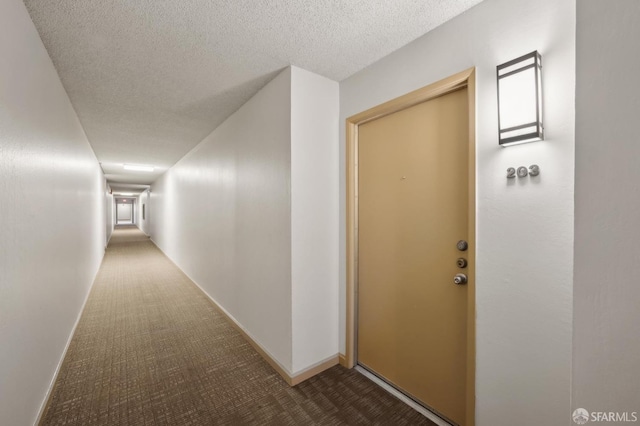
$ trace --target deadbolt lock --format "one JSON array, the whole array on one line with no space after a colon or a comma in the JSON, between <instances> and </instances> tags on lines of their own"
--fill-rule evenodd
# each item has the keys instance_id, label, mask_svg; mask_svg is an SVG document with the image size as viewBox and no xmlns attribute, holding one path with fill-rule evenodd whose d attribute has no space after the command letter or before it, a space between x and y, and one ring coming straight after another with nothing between
<instances>
[{"instance_id":1,"label":"deadbolt lock","mask_svg":"<svg viewBox=\"0 0 640 426\"><path fill-rule=\"evenodd\" d=\"M454 283L457 285L462 285L467 283L467 277L465 274L459 273L460 274L456 274L454 278Z\"/></svg>"},{"instance_id":2,"label":"deadbolt lock","mask_svg":"<svg viewBox=\"0 0 640 426\"><path fill-rule=\"evenodd\" d=\"M461 240L457 242L457 249L460 251L465 251L468 249L468 245L467 241L463 240Z\"/></svg>"},{"instance_id":3,"label":"deadbolt lock","mask_svg":"<svg viewBox=\"0 0 640 426\"><path fill-rule=\"evenodd\" d=\"M458 258L456 263L459 268L466 268L468 263L467 264L467 260L464 258Z\"/></svg>"}]
</instances>

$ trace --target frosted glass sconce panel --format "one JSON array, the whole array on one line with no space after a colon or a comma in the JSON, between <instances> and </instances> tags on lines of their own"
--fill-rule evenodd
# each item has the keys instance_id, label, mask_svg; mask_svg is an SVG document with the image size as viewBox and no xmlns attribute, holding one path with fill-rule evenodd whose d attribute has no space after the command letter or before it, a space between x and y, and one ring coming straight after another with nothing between
<instances>
[{"instance_id":1,"label":"frosted glass sconce panel","mask_svg":"<svg viewBox=\"0 0 640 426\"><path fill-rule=\"evenodd\" d=\"M499 145L504 146L535 141L544 139L544 131L542 117L542 108L541 55L535 51L531 53L498 66L497 71L499 130Z\"/></svg>"}]
</instances>

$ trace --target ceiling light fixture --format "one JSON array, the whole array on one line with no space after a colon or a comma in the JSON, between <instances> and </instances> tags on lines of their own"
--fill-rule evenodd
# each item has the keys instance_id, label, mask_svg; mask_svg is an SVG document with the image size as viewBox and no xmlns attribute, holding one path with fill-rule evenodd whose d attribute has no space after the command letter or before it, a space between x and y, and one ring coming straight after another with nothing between
<instances>
[{"instance_id":1,"label":"ceiling light fixture","mask_svg":"<svg viewBox=\"0 0 640 426\"><path fill-rule=\"evenodd\" d=\"M505 146L535 141L544 140L544 132L542 114L542 108L541 55L535 51L497 66L499 141L500 146Z\"/></svg>"},{"instance_id":2,"label":"ceiling light fixture","mask_svg":"<svg viewBox=\"0 0 640 426\"><path fill-rule=\"evenodd\" d=\"M117 195L126 196L133 196L133 193L120 193Z\"/></svg>"},{"instance_id":3,"label":"ceiling light fixture","mask_svg":"<svg viewBox=\"0 0 640 426\"><path fill-rule=\"evenodd\" d=\"M124 164L123 166L125 170L136 171L151 172L155 171L153 166L139 165L134 165Z\"/></svg>"}]
</instances>

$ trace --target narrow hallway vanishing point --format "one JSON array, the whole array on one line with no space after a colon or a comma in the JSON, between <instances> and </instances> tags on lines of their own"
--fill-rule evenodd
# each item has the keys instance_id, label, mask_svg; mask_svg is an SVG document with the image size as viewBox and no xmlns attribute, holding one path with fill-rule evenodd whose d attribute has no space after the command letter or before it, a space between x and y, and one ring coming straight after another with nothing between
<instances>
[{"instance_id":1,"label":"narrow hallway vanishing point","mask_svg":"<svg viewBox=\"0 0 640 426\"><path fill-rule=\"evenodd\" d=\"M113 235L40 422L44 425L165 425L258 424L291 425L324 424L434 425L430 421L355 371L336 366L294 387L290 387L234 328L207 297L136 226L118 226Z\"/></svg>"}]
</instances>

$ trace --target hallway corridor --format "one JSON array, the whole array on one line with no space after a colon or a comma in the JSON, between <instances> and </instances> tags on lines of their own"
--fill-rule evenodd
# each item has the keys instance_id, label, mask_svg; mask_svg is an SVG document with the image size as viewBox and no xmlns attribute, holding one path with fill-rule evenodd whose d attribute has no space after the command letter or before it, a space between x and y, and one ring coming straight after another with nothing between
<instances>
[{"instance_id":1,"label":"hallway corridor","mask_svg":"<svg viewBox=\"0 0 640 426\"><path fill-rule=\"evenodd\" d=\"M116 228L40 422L45 425L153 425L269 424L280 425L333 424L432 425L429 421L354 371L337 366L295 387L289 387L229 323L200 290L134 225Z\"/></svg>"}]
</instances>

